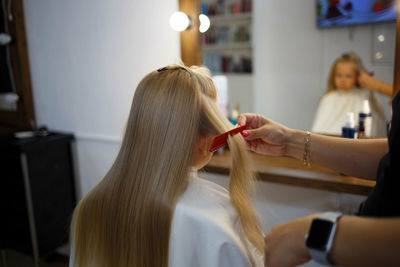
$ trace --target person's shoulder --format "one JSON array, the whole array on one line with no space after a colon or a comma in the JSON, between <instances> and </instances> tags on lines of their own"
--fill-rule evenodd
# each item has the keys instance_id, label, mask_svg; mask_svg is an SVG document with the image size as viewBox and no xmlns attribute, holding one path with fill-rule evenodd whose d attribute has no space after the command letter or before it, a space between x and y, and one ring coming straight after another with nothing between
<instances>
[{"instance_id":1,"label":"person's shoulder","mask_svg":"<svg viewBox=\"0 0 400 267\"><path fill-rule=\"evenodd\" d=\"M215 206L215 204L223 204L230 203L230 199L229 192L222 186L215 183L199 177L190 180L187 188L181 197L179 202L182 202L188 205L199 206Z\"/></svg>"},{"instance_id":2,"label":"person's shoulder","mask_svg":"<svg viewBox=\"0 0 400 267\"><path fill-rule=\"evenodd\" d=\"M323 96L328 97L336 97L340 95L341 93L341 92L337 90L333 90L333 91L328 92Z\"/></svg>"},{"instance_id":3,"label":"person's shoulder","mask_svg":"<svg viewBox=\"0 0 400 267\"><path fill-rule=\"evenodd\" d=\"M179 199L175 209L176 216L181 216L190 217L194 220L204 221L214 220L218 219L218 223L222 220L230 220L236 213L231 203L229 193L226 189L219 185L210 181L198 177L191 180L186 190Z\"/></svg>"},{"instance_id":4,"label":"person's shoulder","mask_svg":"<svg viewBox=\"0 0 400 267\"><path fill-rule=\"evenodd\" d=\"M192 179L187 189L178 202L175 208L172 224L170 240L170 257L171 262L176 263L174 266L193 266L193 259L197 265L212 266L247 266L251 265L247 250L247 244L243 234L237 213L230 200L228 191L221 186L210 181L198 177Z\"/></svg>"},{"instance_id":5,"label":"person's shoulder","mask_svg":"<svg viewBox=\"0 0 400 267\"><path fill-rule=\"evenodd\" d=\"M340 92L339 92L336 90L328 92L326 94L322 96L321 101L322 102L331 101L336 99L340 97Z\"/></svg>"},{"instance_id":6,"label":"person's shoulder","mask_svg":"<svg viewBox=\"0 0 400 267\"><path fill-rule=\"evenodd\" d=\"M179 200L175 208L173 220L174 220L174 224L180 224L182 225L190 222L190 227L204 230L204 232L217 234L224 237L221 239L230 239L231 237L236 235L235 232L237 228L238 215L231 202L228 191L221 186L210 181L197 177L190 182L186 190Z\"/></svg>"},{"instance_id":7,"label":"person's shoulder","mask_svg":"<svg viewBox=\"0 0 400 267\"><path fill-rule=\"evenodd\" d=\"M365 90L358 88L353 88L353 89L347 92L343 92L338 90L336 90L329 92L323 96L322 100L326 102L327 101L348 101L352 99L368 99L369 97L369 92Z\"/></svg>"},{"instance_id":8,"label":"person's shoulder","mask_svg":"<svg viewBox=\"0 0 400 267\"><path fill-rule=\"evenodd\" d=\"M370 91L360 88L355 88L352 90L352 94L356 97L363 99L368 99L370 94Z\"/></svg>"},{"instance_id":9,"label":"person's shoulder","mask_svg":"<svg viewBox=\"0 0 400 267\"><path fill-rule=\"evenodd\" d=\"M340 95L337 90L329 92L328 92L321 97L318 107L319 107L319 110L331 110L331 105L336 105L338 100L339 102L340 100Z\"/></svg>"}]
</instances>

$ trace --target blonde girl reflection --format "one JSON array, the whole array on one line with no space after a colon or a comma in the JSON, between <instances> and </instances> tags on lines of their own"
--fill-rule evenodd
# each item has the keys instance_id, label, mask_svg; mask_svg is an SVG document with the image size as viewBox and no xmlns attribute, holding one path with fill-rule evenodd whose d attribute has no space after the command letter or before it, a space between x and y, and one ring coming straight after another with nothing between
<instances>
[{"instance_id":1,"label":"blonde girl reflection","mask_svg":"<svg viewBox=\"0 0 400 267\"><path fill-rule=\"evenodd\" d=\"M327 91L320 101L312 128L312 132L341 135L341 128L345 125L346 112L353 112L358 121L358 114L362 111L364 100L369 100L372 116L372 136L386 136L386 121L383 109L381 104L377 99L372 91L368 91L360 88L358 84L359 76L366 71L358 55L353 52L342 54L338 59L336 59L332 66L328 81L328 87Z\"/></svg>"}]
</instances>

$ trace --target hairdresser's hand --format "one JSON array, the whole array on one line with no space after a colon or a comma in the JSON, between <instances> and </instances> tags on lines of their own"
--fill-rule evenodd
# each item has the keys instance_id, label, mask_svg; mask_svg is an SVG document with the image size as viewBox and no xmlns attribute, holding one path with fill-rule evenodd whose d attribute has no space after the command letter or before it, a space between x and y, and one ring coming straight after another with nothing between
<instances>
[{"instance_id":1,"label":"hairdresser's hand","mask_svg":"<svg viewBox=\"0 0 400 267\"><path fill-rule=\"evenodd\" d=\"M360 86L360 87L365 88L369 90L375 91L388 96L392 96L393 92L393 85L379 80L374 78L371 74L365 72L361 72L358 77L358 82Z\"/></svg>"},{"instance_id":2,"label":"hairdresser's hand","mask_svg":"<svg viewBox=\"0 0 400 267\"><path fill-rule=\"evenodd\" d=\"M238 124L243 125L247 124L247 130L242 133L246 140L250 149L257 153L268 155L278 156L285 155L287 151L287 142L291 134L292 130L284 126L274 122L258 114L253 114L245 113L238 116Z\"/></svg>"},{"instance_id":3,"label":"hairdresser's hand","mask_svg":"<svg viewBox=\"0 0 400 267\"><path fill-rule=\"evenodd\" d=\"M315 214L299 218L289 222L280 224L274 227L265 237L265 266L272 267L276 267L295 266L303 264L307 262L311 259L305 244L305 236L308 232L312 221L319 214Z\"/></svg>"},{"instance_id":4,"label":"hairdresser's hand","mask_svg":"<svg viewBox=\"0 0 400 267\"><path fill-rule=\"evenodd\" d=\"M371 90L378 91L379 87L379 81L374 78L371 74L364 72L360 72L360 73L358 76L358 82L361 88L369 89Z\"/></svg>"}]
</instances>

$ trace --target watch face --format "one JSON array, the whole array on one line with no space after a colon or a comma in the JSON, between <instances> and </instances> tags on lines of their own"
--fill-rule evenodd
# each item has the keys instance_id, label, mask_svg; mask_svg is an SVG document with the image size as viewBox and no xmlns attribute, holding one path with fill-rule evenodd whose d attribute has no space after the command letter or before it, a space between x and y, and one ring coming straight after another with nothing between
<instances>
[{"instance_id":1,"label":"watch face","mask_svg":"<svg viewBox=\"0 0 400 267\"><path fill-rule=\"evenodd\" d=\"M308 247L320 250L325 251L330 235L332 228L334 225L334 223L329 221L317 218L312 221L312 223L308 237L306 243L307 247Z\"/></svg>"}]
</instances>

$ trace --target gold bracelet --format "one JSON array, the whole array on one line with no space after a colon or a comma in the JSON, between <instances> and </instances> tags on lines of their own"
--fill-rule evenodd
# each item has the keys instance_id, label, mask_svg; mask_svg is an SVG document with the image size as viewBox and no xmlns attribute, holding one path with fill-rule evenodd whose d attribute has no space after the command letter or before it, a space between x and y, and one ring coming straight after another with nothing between
<instances>
[{"instance_id":1,"label":"gold bracelet","mask_svg":"<svg viewBox=\"0 0 400 267\"><path fill-rule=\"evenodd\" d=\"M308 167L311 167L310 152L311 141L310 137L310 133L308 130L306 133L305 139L305 143L303 157L303 164Z\"/></svg>"}]
</instances>

